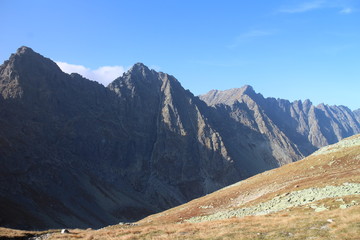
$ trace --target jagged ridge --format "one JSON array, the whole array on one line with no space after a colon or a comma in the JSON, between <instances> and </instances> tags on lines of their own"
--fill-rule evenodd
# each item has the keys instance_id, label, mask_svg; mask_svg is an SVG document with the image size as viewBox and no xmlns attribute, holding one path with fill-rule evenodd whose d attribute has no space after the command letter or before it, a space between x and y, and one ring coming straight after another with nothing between
<instances>
[{"instance_id":1,"label":"jagged ridge","mask_svg":"<svg viewBox=\"0 0 360 240\"><path fill-rule=\"evenodd\" d=\"M199 97L209 105L215 108L223 108L223 105L229 106L224 114L230 116L237 121L254 129L272 138L272 132L278 132L276 139L281 139L280 135L285 138L285 142L290 142L294 144L299 155L306 156L319 148L336 142L344 138L355 134L360 133L360 125L357 111L353 112L348 108L344 106L330 106L323 104L316 106L313 105L310 100L291 102L287 100L271 98L265 98L260 94L256 93L249 85L239 89L233 89L222 91L212 91ZM264 125L262 121L255 121L260 118L266 119L268 124Z\"/></svg>"}]
</instances>

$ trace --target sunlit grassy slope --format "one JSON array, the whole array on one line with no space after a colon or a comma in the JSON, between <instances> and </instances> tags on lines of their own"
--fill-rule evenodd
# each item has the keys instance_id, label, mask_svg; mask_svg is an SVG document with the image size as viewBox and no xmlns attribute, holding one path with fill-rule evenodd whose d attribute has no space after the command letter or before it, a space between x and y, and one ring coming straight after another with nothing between
<instances>
[{"instance_id":1,"label":"sunlit grassy slope","mask_svg":"<svg viewBox=\"0 0 360 240\"><path fill-rule=\"evenodd\" d=\"M346 139L336 144L329 146L302 160L258 175L188 203L155 215L150 216L134 224L129 225L125 224L111 226L97 230L89 230L72 229L69 234L61 234L58 230L48 233L25 232L6 229L0 229L0 236L16 236L20 237L26 234L41 234L48 239L360 239L360 134Z\"/></svg>"}]
</instances>

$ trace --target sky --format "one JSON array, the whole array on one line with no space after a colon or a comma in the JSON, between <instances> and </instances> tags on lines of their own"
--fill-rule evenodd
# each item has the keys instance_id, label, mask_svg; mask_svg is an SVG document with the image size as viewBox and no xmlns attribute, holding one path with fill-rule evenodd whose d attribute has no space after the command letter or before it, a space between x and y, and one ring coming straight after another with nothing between
<instances>
[{"instance_id":1,"label":"sky","mask_svg":"<svg viewBox=\"0 0 360 240\"><path fill-rule=\"evenodd\" d=\"M344 105L353 110L360 108L360 0L310 0L306 1L294 0L224 0L220 1L204 0L105 0L101 1L83 0L0 0L0 64L4 61L21 46L27 46L56 62L64 72L77 72L90 79L99 81L105 85L121 75L137 62L142 62L150 68L170 74L177 78L184 88L188 89L195 95L203 94L213 89L223 90L250 85L258 92L267 97L283 98L291 101L309 99L315 104Z\"/></svg>"}]
</instances>

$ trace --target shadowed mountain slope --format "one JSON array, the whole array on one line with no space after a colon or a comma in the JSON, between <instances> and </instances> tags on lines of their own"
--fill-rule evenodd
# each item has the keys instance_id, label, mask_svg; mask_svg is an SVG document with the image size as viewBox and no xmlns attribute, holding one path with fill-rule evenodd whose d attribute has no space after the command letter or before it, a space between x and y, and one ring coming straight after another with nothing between
<instances>
[{"instance_id":1,"label":"shadowed mountain slope","mask_svg":"<svg viewBox=\"0 0 360 240\"><path fill-rule=\"evenodd\" d=\"M190 92L183 89L178 81L172 76L149 69L142 64L136 64L126 73L117 79L106 88L97 83L83 78L77 74L68 75L62 72L55 63L26 47L21 47L0 68L0 123L0 139L1 185L0 189L2 213L1 225L22 228L87 227L99 227L121 221L130 221L181 204L245 178L253 174L279 165L266 148L262 151L267 154L257 158L248 146L243 148L247 155L238 156L230 155L218 130L214 128L209 116L213 115L212 110ZM256 159L258 167L251 162L247 163L246 156ZM273 158L269 165L266 161L268 157ZM250 137L245 146L253 141Z\"/></svg>"},{"instance_id":2,"label":"shadowed mountain slope","mask_svg":"<svg viewBox=\"0 0 360 240\"><path fill-rule=\"evenodd\" d=\"M144 214L159 211L156 207L147 202L140 193L136 192L128 181L122 177L122 169L118 167L121 163L115 159L126 137L121 117L122 104L113 92L99 84L83 78L76 74L69 75L62 72L55 63L34 52L30 48L22 47L0 67L0 112L0 141L1 183L0 187L2 216L1 225L23 228L41 228L75 226L79 227L100 226Z\"/></svg>"},{"instance_id":3,"label":"shadowed mountain slope","mask_svg":"<svg viewBox=\"0 0 360 240\"><path fill-rule=\"evenodd\" d=\"M1 185L0 189L2 209L6 209L2 214L1 225L23 228L76 227L98 227L121 221L131 221L152 213L172 207L220 188L236 181L241 178L221 141L221 137L207 122L196 105L197 99L190 93L184 90L174 77L150 70L142 64L136 64L123 76L115 80L108 88L83 78L77 74L64 74L51 59L45 58L26 47L22 47L0 67L1 117Z\"/></svg>"}]
</instances>

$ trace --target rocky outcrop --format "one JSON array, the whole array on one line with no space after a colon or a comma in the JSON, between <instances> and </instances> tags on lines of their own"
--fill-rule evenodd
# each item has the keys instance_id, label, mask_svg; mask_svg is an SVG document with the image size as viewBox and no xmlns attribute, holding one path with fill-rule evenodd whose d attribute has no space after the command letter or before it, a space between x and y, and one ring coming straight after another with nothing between
<instances>
[{"instance_id":1,"label":"rocky outcrop","mask_svg":"<svg viewBox=\"0 0 360 240\"><path fill-rule=\"evenodd\" d=\"M249 85L242 88L222 91L214 90L199 97L215 109L227 106L227 111L223 111L223 115L230 116L236 121L257 131L266 136L273 145L273 149L278 149L278 145L286 153L273 153L277 157L283 154L295 153L289 158L296 160L296 156L306 156L323 146L334 143L344 138L355 134L360 133L360 124L356 117L356 114L346 107L342 106L330 106L323 104L315 106L308 100L291 102L287 100L271 98L265 98L260 94L256 93ZM284 143L292 143L292 150ZM273 143L283 138L282 142Z\"/></svg>"},{"instance_id":2,"label":"rocky outcrop","mask_svg":"<svg viewBox=\"0 0 360 240\"><path fill-rule=\"evenodd\" d=\"M21 47L0 68L0 182L0 205L2 212L0 219L1 226L16 228L29 228L98 227L123 221L133 221L155 212L170 208L258 173L299 159L321 145L339 139L344 135L358 132L358 123L346 107L313 106L309 101L292 103L283 100L265 99L248 86L238 90L216 91L201 97L203 101L181 86L173 76L152 70L140 63L135 64L130 70L106 87L75 74L68 75L62 72L55 63L26 47Z\"/></svg>"}]
</instances>

